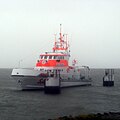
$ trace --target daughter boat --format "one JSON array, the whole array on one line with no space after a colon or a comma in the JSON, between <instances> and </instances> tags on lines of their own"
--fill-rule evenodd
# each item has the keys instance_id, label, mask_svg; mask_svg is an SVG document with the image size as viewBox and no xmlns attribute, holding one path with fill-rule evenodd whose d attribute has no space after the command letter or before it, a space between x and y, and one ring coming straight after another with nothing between
<instances>
[{"instance_id":1,"label":"daughter boat","mask_svg":"<svg viewBox=\"0 0 120 120\"><path fill-rule=\"evenodd\" d=\"M48 74L48 71L52 76L52 74L55 70L59 70L60 72L60 76L61 86L59 87L66 87L74 85L78 85L77 81L78 83L79 81L79 85L91 85L91 80L89 72L90 71L89 67L85 66L77 66L76 64L76 60L73 60L72 65L69 65L70 51L69 47L69 43L67 39L67 34L62 34L61 29L61 24L60 27L60 35L59 39L56 39L56 35L55 38L53 50L52 52L47 52L40 54L39 60L37 61L36 66L32 69L16 68L12 70L11 76L15 79L22 90L28 90L33 89L31 90L38 89L43 89L45 86L45 81ZM84 70L84 74L83 72Z\"/></svg>"}]
</instances>

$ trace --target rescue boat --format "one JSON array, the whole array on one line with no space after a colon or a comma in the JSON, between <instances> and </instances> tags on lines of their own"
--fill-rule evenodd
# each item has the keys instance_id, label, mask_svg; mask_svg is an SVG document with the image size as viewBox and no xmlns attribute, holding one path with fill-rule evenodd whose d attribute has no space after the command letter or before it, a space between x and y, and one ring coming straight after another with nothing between
<instances>
[{"instance_id":1,"label":"rescue boat","mask_svg":"<svg viewBox=\"0 0 120 120\"><path fill-rule=\"evenodd\" d=\"M54 45L52 51L53 52L47 52L40 54L39 58L36 63L35 67L33 69L15 68L12 71L11 76L17 81L18 85L22 90L37 89L44 89L45 85L45 81L47 77L48 73L52 75L55 69L60 71L61 87L68 86L64 84L66 84L66 81L69 82L79 81L81 85L86 85L91 84L90 71L89 67L87 66L79 66L77 65L77 61L74 59L71 65L69 63L70 55L69 42L67 38L67 34L62 34L61 29L61 24L60 27L60 32L59 37L57 40L55 35Z\"/></svg>"}]
</instances>

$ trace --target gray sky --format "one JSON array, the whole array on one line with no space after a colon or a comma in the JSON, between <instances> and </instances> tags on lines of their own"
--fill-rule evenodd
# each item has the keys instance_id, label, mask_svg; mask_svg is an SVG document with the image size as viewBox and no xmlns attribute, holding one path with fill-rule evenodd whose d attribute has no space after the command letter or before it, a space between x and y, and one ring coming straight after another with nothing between
<instances>
[{"instance_id":1,"label":"gray sky","mask_svg":"<svg viewBox=\"0 0 120 120\"><path fill-rule=\"evenodd\" d=\"M47 51L51 51L53 46L54 38L54 34L59 32L59 24L62 23L63 32L68 34L70 44L71 54L71 59L77 59L80 65L87 65L91 67L98 68L120 68L120 0L0 0L0 53L1 57L0 62L0 68L7 67L18 67L19 60L21 60L21 67L34 67L35 63L38 58L40 53Z\"/></svg>"}]
</instances>

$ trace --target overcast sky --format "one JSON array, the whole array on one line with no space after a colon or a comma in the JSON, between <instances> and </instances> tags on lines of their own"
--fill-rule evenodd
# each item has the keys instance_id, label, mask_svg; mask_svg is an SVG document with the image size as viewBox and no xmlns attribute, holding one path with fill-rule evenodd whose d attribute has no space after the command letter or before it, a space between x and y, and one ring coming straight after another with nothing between
<instances>
[{"instance_id":1,"label":"overcast sky","mask_svg":"<svg viewBox=\"0 0 120 120\"><path fill-rule=\"evenodd\" d=\"M0 68L11 68L18 67L19 61L21 61L21 67L34 67L40 53L47 51L51 51L53 46L54 38L55 33L59 34L59 25L62 24L62 31L68 34L70 44L71 54L71 59L77 59L80 65L87 65L93 68L120 68L120 0L0 0Z\"/></svg>"}]
</instances>

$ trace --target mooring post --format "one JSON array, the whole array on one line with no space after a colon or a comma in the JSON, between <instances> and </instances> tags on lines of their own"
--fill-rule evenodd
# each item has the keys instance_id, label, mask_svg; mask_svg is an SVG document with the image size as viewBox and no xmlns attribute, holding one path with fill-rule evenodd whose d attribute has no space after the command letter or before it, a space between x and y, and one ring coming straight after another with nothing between
<instances>
[{"instance_id":1,"label":"mooring post","mask_svg":"<svg viewBox=\"0 0 120 120\"><path fill-rule=\"evenodd\" d=\"M103 77L103 86L114 86L114 69L105 69L105 75Z\"/></svg>"}]
</instances>

